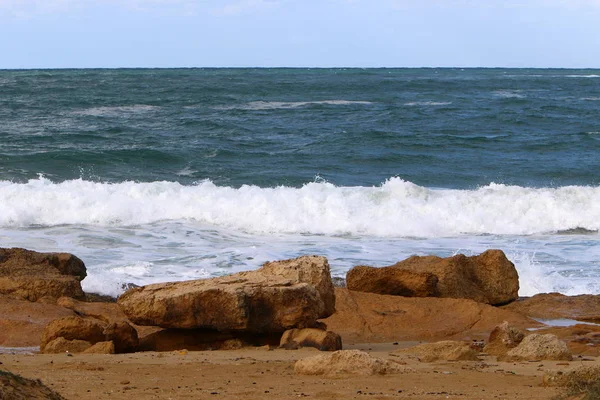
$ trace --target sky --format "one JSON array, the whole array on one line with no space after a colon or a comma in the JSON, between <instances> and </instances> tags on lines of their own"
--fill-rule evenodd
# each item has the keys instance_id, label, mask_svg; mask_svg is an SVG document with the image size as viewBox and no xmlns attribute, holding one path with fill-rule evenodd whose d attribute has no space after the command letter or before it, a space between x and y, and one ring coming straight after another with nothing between
<instances>
[{"instance_id":1,"label":"sky","mask_svg":"<svg viewBox=\"0 0 600 400\"><path fill-rule=\"evenodd\" d=\"M202 67L521 67L600 68L600 0L0 0L0 69L27 68Z\"/></svg>"}]
</instances>

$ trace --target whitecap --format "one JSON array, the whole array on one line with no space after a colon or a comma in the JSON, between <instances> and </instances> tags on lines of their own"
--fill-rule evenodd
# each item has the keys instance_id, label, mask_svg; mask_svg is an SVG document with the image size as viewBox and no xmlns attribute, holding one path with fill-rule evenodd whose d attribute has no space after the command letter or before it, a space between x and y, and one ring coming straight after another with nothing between
<instances>
[{"instance_id":1,"label":"whitecap","mask_svg":"<svg viewBox=\"0 0 600 400\"><path fill-rule=\"evenodd\" d=\"M446 102L426 101L418 101L414 102L408 102L403 104L406 106L440 106L449 105L453 103L451 102Z\"/></svg>"},{"instance_id":2,"label":"whitecap","mask_svg":"<svg viewBox=\"0 0 600 400\"><path fill-rule=\"evenodd\" d=\"M292 109L314 105L348 106L351 105L369 105L374 103L367 101L354 101L337 99L339 100L302 101L296 102L268 101L255 101L240 105L230 106L225 106L217 107L218 109L229 110L235 109L256 111L265 110L288 109Z\"/></svg>"},{"instance_id":3,"label":"whitecap","mask_svg":"<svg viewBox=\"0 0 600 400\"><path fill-rule=\"evenodd\" d=\"M94 107L83 110L78 111L74 111L73 114L77 115L88 116L108 116L112 117L136 114L152 112L159 110L161 108L158 106L144 105L133 105L131 106L101 107Z\"/></svg>"}]
</instances>

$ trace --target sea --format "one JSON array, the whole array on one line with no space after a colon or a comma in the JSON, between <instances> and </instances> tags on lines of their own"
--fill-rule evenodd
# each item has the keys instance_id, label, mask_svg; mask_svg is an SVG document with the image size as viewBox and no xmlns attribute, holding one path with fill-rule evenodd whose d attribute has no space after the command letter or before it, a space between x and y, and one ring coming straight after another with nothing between
<instances>
[{"instance_id":1,"label":"sea","mask_svg":"<svg viewBox=\"0 0 600 400\"><path fill-rule=\"evenodd\" d=\"M549 291L572 295L600 291L600 70L548 69L416 69L196 68L188 69L126 69L0 70L0 247L22 247L38 251L71 252L85 261L88 273L82 284L85 291L118 296L129 285L214 277L257 268L265 262L312 254L327 256L334 276L342 277L355 265L387 266L413 255L476 255L488 249L502 249L519 271L521 297Z\"/></svg>"}]
</instances>

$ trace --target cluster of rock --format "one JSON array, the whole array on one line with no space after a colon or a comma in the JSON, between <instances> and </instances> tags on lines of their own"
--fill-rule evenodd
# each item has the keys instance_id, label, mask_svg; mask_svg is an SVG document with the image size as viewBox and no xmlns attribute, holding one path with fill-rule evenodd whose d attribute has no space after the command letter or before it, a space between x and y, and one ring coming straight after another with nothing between
<instances>
[{"instance_id":1,"label":"cluster of rock","mask_svg":"<svg viewBox=\"0 0 600 400\"><path fill-rule=\"evenodd\" d=\"M334 287L327 258L315 256L265 263L260 269L211 279L156 284L129 289L114 303L86 302L80 282L87 275L83 262L71 254L37 253L22 249L0 249L0 313L9 317L0 319L0 345L28 346L11 333L19 329L37 334L42 352L87 352L116 353L143 351L234 349L250 345L258 346L267 345L291 349L308 346L330 351L342 350L342 339L352 342L376 342L423 339L446 339L442 342L421 345L409 350L423 361L477 359L480 350L504 360L523 360L536 359L569 360L572 354L564 342L553 335L528 334L520 328L541 326L519 309L535 310L540 301L561 302L561 297L553 296L516 302L519 288L517 270L500 250L489 250L473 258L461 255L445 258L415 256L388 267L378 268L357 266L346 275L347 288ZM447 339L471 337L476 332L489 332L493 329L485 348L478 349L463 342ZM591 320L598 317L584 305L596 305L597 298L581 298L581 313ZM592 329L577 339L589 347L590 341L600 341L600 332ZM330 359L320 359L319 365L347 359L338 353ZM348 360L364 360L364 356L351 353Z\"/></svg>"}]
</instances>

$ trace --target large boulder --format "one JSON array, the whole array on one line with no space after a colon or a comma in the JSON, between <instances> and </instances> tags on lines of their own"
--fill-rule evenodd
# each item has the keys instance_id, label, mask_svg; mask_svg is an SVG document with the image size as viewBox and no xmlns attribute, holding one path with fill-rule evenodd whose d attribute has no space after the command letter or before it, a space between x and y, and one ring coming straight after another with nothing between
<instances>
[{"instance_id":1,"label":"large boulder","mask_svg":"<svg viewBox=\"0 0 600 400\"><path fill-rule=\"evenodd\" d=\"M86 275L86 269L84 263L74 255L66 253L40 253L19 248L0 248L0 293L16 298L32 301L54 301L62 296L78 298L85 298L80 282Z\"/></svg>"},{"instance_id":2,"label":"large boulder","mask_svg":"<svg viewBox=\"0 0 600 400\"><path fill-rule=\"evenodd\" d=\"M517 272L513 263L508 260L503 252L499 250L488 250L480 255L469 257L461 254L446 258L442 258L435 256L414 256L388 267L384 267L375 269L371 267L359 267L359 272L350 271L346 277L348 288L358 288L363 291L374 291L381 294L398 294L406 296L413 292L419 297L431 291L430 296L471 299L483 303L494 305L508 304L518 298L519 285ZM431 287L435 280L433 277L438 278L434 288ZM411 273L399 273L406 270Z\"/></svg>"},{"instance_id":3,"label":"large boulder","mask_svg":"<svg viewBox=\"0 0 600 400\"><path fill-rule=\"evenodd\" d=\"M381 375L406 371L404 367L395 362L374 357L365 352L357 350L340 350L332 353L311 357L299 360L295 364L294 369L296 374L303 375L319 375L332 376L348 374L351 375Z\"/></svg>"},{"instance_id":4,"label":"large boulder","mask_svg":"<svg viewBox=\"0 0 600 400\"><path fill-rule=\"evenodd\" d=\"M507 361L521 361L544 360L569 361L572 360L572 355L565 342L558 339L555 335L549 334L532 334L525 337L518 346L507 352L506 356L500 359Z\"/></svg>"},{"instance_id":5,"label":"large boulder","mask_svg":"<svg viewBox=\"0 0 600 400\"><path fill-rule=\"evenodd\" d=\"M257 333L280 332L293 328L314 327L318 319L331 315L335 306L335 297L328 264L324 257L306 256L291 260L274 263L267 263L260 269L212 279L156 284L129 290L118 299L118 303L129 319L136 324L175 328L193 329L197 328L212 329L223 331L241 331Z\"/></svg>"},{"instance_id":6,"label":"large boulder","mask_svg":"<svg viewBox=\"0 0 600 400\"><path fill-rule=\"evenodd\" d=\"M395 351L391 354L407 354L416 355L421 362L448 361L478 361L478 352L464 342L447 340L433 343L425 343L412 347Z\"/></svg>"},{"instance_id":7,"label":"large boulder","mask_svg":"<svg viewBox=\"0 0 600 400\"><path fill-rule=\"evenodd\" d=\"M441 298L415 298L359 292L336 288L336 313L323 321L328 329L340 334L345 343L360 343L423 340L427 341L449 339L464 340L487 339L491 330L505 320L519 328L534 328L543 326L542 324L517 313L465 299Z\"/></svg>"},{"instance_id":8,"label":"large boulder","mask_svg":"<svg viewBox=\"0 0 600 400\"><path fill-rule=\"evenodd\" d=\"M543 377L543 385L547 386L566 387L578 390L579 389L583 389L592 385L597 385L600 380L600 366L596 365L587 366L581 365L576 367L565 370L552 370L545 373Z\"/></svg>"}]
</instances>

